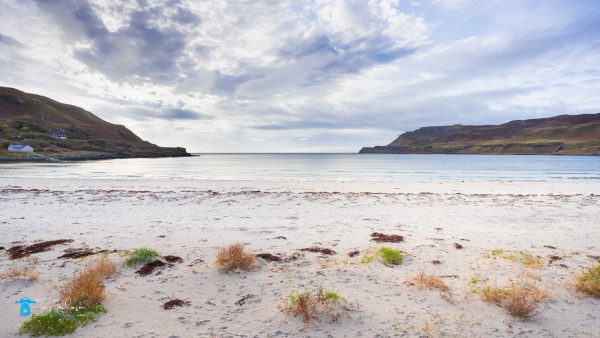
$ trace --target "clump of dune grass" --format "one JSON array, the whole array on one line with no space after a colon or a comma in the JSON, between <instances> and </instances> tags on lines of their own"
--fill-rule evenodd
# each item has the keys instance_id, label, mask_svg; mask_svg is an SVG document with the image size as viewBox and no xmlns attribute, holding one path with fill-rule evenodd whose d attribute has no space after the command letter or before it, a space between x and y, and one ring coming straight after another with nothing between
<instances>
[{"instance_id":1,"label":"clump of dune grass","mask_svg":"<svg viewBox=\"0 0 600 338\"><path fill-rule=\"evenodd\" d=\"M236 269L249 270L251 266L255 263L256 257L253 253L246 251L242 243L236 243L223 247L218 250L216 261L216 265L219 270L226 271L230 271Z\"/></svg>"},{"instance_id":2,"label":"clump of dune grass","mask_svg":"<svg viewBox=\"0 0 600 338\"><path fill-rule=\"evenodd\" d=\"M428 275L423 272L419 272L418 274L408 280L409 283L414 284L417 288L422 289L426 288L435 289L439 291L441 298L449 302L452 302L452 294L451 290L447 284L440 277L432 275Z\"/></svg>"},{"instance_id":3,"label":"clump of dune grass","mask_svg":"<svg viewBox=\"0 0 600 338\"><path fill-rule=\"evenodd\" d=\"M61 336L72 333L79 327L93 321L97 320L98 315L102 313L106 313L106 309L101 305L96 305L85 308L75 308L58 310L54 309L41 314L34 314L27 320L23 323L19 330L19 334L28 334L31 336Z\"/></svg>"},{"instance_id":4,"label":"clump of dune grass","mask_svg":"<svg viewBox=\"0 0 600 338\"><path fill-rule=\"evenodd\" d=\"M36 282L39 278L39 274L36 269L18 268L11 268L8 272L0 274L0 280L17 279L23 279L32 282Z\"/></svg>"},{"instance_id":5,"label":"clump of dune grass","mask_svg":"<svg viewBox=\"0 0 600 338\"><path fill-rule=\"evenodd\" d=\"M149 262L160 256L158 252L152 249L148 248L138 248L128 253L127 252L127 257L125 261L125 265L132 266L140 264L144 264Z\"/></svg>"},{"instance_id":6,"label":"clump of dune grass","mask_svg":"<svg viewBox=\"0 0 600 338\"><path fill-rule=\"evenodd\" d=\"M584 272L576 276L575 285L576 290L580 292L586 293L594 297L600 298L600 263L594 267L590 267Z\"/></svg>"},{"instance_id":7,"label":"clump of dune grass","mask_svg":"<svg viewBox=\"0 0 600 338\"><path fill-rule=\"evenodd\" d=\"M106 298L104 280L109 277L117 274L116 264L111 260L107 258L103 258L83 270L59 288L59 300L61 304L64 304L65 308L53 309L47 312L33 315L23 323L19 330L20 334L28 334L32 336L60 336L72 333L80 326L96 320L99 314L107 312L101 302Z\"/></svg>"},{"instance_id":8,"label":"clump of dune grass","mask_svg":"<svg viewBox=\"0 0 600 338\"><path fill-rule=\"evenodd\" d=\"M481 296L484 301L496 304L506 309L513 316L523 319L529 319L539 314L537 307L538 303L547 299L549 294L546 291L541 289L532 283L525 281L513 282L509 287L500 288L493 286L486 286L481 289Z\"/></svg>"},{"instance_id":9,"label":"clump of dune grass","mask_svg":"<svg viewBox=\"0 0 600 338\"><path fill-rule=\"evenodd\" d=\"M336 292L332 290L319 290L315 292L304 292L292 293L283 305L283 310L285 314L302 317L303 321L307 324L315 320L320 320L324 317L329 319L332 323L343 317L350 317L349 312L354 310L355 306L344 299Z\"/></svg>"},{"instance_id":10,"label":"clump of dune grass","mask_svg":"<svg viewBox=\"0 0 600 338\"><path fill-rule=\"evenodd\" d=\"M59 288L59 298L62 303L72 307L76 306L85 308L96 305L100 305L105 298L105 287L104 280L109 277L117 274L116 264L111 260L104 258L98 261L93 265L85 269L69 281Z\"/></svg>"},{"instance_id":11,"label":"clump of dune grass","mask_svg":"<svg viewBox=\"0 0 600 338\"><path fill-rule=\"evenodd\" d=\"M526 251L522 250L493 249L488 252L487 257L498 257L522 264L528 267L535 268L540 268L544 265L542 259Z\"/></svg>"},{"instance_id":12,"label":"clump of dune grass","mask_svg":"<svg viewBox=\"0 0 600 338\"><path fill-rule=\"evenodd\" d=\"M402 264L404 257L403 253L399 250L394 249L387 247L383 246L374 251L368 252L362 257L361 262L366 264L377 260L383 264L387 266L398 265Z\"/></svg>"}]
</instances>

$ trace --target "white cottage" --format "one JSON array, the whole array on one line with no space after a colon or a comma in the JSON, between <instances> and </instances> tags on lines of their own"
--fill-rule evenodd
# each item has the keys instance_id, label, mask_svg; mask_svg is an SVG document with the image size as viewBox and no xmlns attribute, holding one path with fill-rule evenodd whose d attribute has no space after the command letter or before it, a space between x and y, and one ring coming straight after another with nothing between
<instances>
[{"instance_id":1,"label":"white cottage","mask_svg":"<svg viewBox=\"0 0 600 338\"><path fill-rule=\"evenodd\" d=\"M67 134L65 132L58 130L54 130L49 133L50 136L56 139L67 140L68 138Z\"/></svg>"},{"instance_id":2,"label":"white cottage","mask_svg":"<svg viewBox=\"0 0 600 338\"><path fill-rule=\"evenodd\" d=\"M10 152L14 152L29 153L33 152L33 148L32 147L28 145L14 144L10 144L8 147L8 151Z\"/></svg>"}]
</instances>

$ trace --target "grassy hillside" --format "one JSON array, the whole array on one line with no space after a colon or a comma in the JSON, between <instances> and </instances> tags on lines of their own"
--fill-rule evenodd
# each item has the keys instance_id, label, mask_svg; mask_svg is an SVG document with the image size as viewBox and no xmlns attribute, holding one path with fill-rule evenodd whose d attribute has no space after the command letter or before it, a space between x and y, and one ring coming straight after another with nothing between
<instances>
[{"instance_id":1,"label":"grassy hillside","mask_svg":"<svg viewBox=\"0 0 600 338\"><path fill-rule=\"evenodd\" d=\"M124 126L110 123L81 108L58 102L46 97L26 93L12 88L0 87L0 156L13 158L25 156L19 154L7 153L7 146L12 143L26 144L32 146L35 152L44 156L59 158L109 158L183 156L189 155L184 148L169 148L161 147L143 140ZM55 130L64 131L68 136L68 140L53 139L48 133Z\"/></svg>"},{"instance_id":2,"label":"grassy hillside","mask_svg":"<svg viewBox=\"0 0 600 338\"><path fill-rule=\"evenodd\" d=\"M600 155L600 114L584 114L580 115L564 115L547 118L513 121L499 125L467 126L460 125L429 127L424 127L401 135L391 143L386 146L366 147L360 150L360 153L472 153L495 154L567 154Z\"/></svg>"}]
</instances>

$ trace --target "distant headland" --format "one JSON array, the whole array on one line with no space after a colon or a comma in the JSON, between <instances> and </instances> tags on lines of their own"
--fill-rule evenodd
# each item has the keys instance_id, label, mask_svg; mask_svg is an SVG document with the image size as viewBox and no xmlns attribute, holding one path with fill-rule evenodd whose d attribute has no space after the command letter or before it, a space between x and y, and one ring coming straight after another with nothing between
<instances>
[{"instance_id":1,"label":"distant headland","mask_svg":"<svg viewBox=\"0 0 600 338\"><path fill-rule=\"evenodd\" d=\"M521 154L585 155L600 155L600 114L582 114L580 115L563 115L547 118L523 120L517 120L498 125L467 126L463 125L423 127L413 131L403 133L391 143L385 146L364 147L358 153L395 154Z\"/></svg>"},{"instance_id":2,"label":"distant headland","mask_svg":"<svg viewBox=\"0 0 600 338\"><path fill-rule=\"evenodd\" d=\"M191 156L183 147L161 147L143 140L124 126L110 123L79 107L58 102L46 97L23 92L13 88L0 87L0 161L48 161L156 157L174 157Z\"/></svg>"}]
</instances>

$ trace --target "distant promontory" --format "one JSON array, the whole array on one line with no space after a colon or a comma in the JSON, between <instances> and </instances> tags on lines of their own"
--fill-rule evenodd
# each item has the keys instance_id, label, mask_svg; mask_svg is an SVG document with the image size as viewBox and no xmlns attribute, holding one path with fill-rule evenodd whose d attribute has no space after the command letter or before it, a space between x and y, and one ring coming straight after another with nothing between
<instances>
[{"instance_id":1,"label":"distant promontory","mask_svg":"<svg viewBox=\"0 0 600 338\"><path fill-rule=\"evenodd\" d=\"M517 120L498 125L469 126L465 125L439 126L425 127L401 134L396 140L385 146L365 147L361 149L359 153L391 154L545 154L568 155L600 155L600 114L582 114L580 115L563 115L546 118L523 120Z\"/></svg>"},{"instance_id":2,"label":"distant promontory","mask_svg":"<svg viewBox=\"0 0 600 338\"><path fill-rule=\"evenodd\" d=\"M80 160L149 157L172 157L191 156L183 147L161 147L143 140L124 126L110 123L79 107L58 102L46 97L27 93L12 88L0 87L0 160Z\"/></svg>"}]
</instances>

